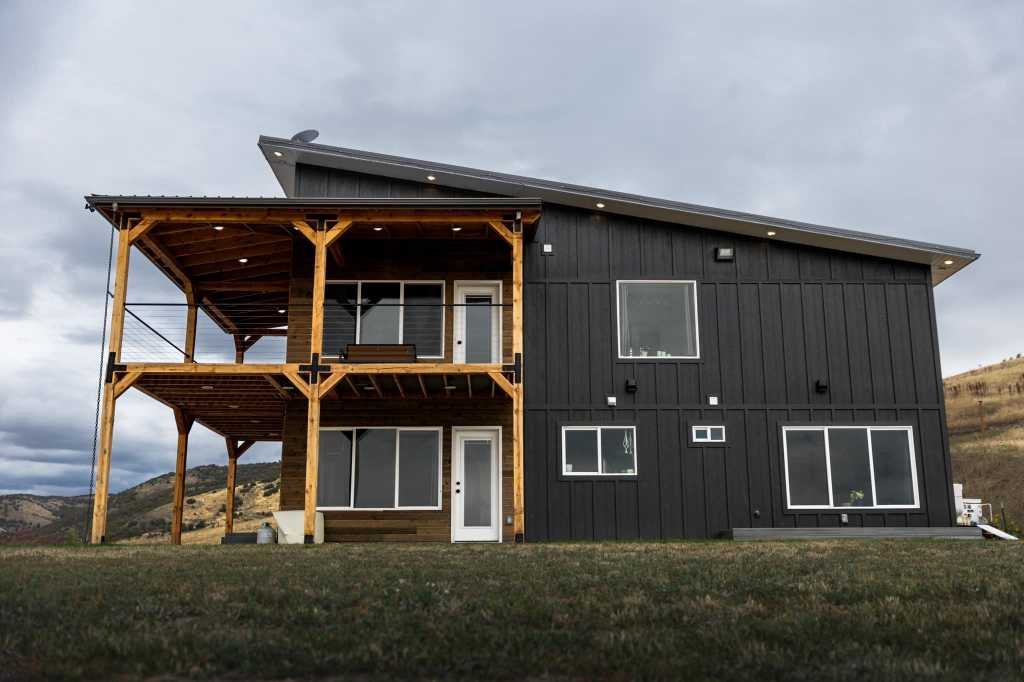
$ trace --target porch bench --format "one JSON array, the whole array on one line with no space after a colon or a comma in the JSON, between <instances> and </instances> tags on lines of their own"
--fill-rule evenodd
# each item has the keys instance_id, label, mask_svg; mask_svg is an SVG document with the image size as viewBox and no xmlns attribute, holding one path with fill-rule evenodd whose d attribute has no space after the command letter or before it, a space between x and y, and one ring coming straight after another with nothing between
<instances>
[{"instance_id":1,"label":"porch bench","mask_svg":"<svg viewBox=\"0 0 1024 682\"><path fill-rule=\"evenodd\" d=\"M413 363L417 361L415 344L348 344L345 349L344 360L349 363Z\"/></svg>"}]
</instances>

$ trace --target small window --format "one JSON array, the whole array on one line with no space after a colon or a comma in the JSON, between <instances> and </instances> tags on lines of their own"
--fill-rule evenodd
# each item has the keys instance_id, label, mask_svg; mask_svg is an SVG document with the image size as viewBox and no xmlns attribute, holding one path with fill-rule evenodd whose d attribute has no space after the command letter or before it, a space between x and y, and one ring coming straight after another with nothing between
<instances>
[{"instance_id":1,"label":"small window","mask_svg":"<svg viewBox=\"0 0 1024 682\"><path fill-rule=\"evenodd\" d=\"M695 443L720 443L725 442L725 426L692 426L692 441Z\"/></svg>"},{"instance_id":2,"label":"small window","mask_svg":"<svg viewBox=\"0 0 1024 682\"><path fill-rule=\"evenodd\" d=\"M564 475L575 476L636 475L636 467L635 426L568 426L562 428L562 469Z\"/></svg>"},{"instance_id":3,"label":"small window","mask_svg":"<svg viewBox=\"0 0 1024 682\"><path fill-rule=\"evenodd\" d=\"M790 508L912 508L919 506L916 467L913 451L913 433L911 427L877 427L830 426L826 427L783 427L784 461L788 504Z\"/></svg>"},{"instance_id":4,"label":"small window","mask_svg":"<svg viewBox=\"0 0 1024 682\"><path fill-rule=\"evenodd\" d=\"M349 344L414 344L418 358L441 358L444 354L444 284L440 282L393 282L365 281L361 282L328 282L325 287L323 345L325 357L341 357Z\"/></svg>"},{"instance_id":5,"label":"small window","mask_svg":"<svg viewBox=\"0 0 1024 682\"><path fill-rule=\"evenodd\" d=\"M666 359L695 359L699 357L696 288L696 281L624 281L617 281L618 333L618 354L621 359L645 358Z\"/></svg>"}]
</instances>

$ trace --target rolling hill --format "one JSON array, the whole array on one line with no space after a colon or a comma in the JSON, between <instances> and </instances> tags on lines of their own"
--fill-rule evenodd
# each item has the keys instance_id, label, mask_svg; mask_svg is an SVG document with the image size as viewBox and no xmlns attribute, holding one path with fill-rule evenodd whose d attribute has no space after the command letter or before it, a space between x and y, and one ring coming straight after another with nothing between
<instances>
[{"instance_id":1,"label":"rolling hill","mask_svg":"<svg viewBox=\"0 0 1024 682\"><path fill-rule=\"evenodd\" d=\"M1004 504L1014 528L1024 525L1024 358L1018 357L950 377L944 380L948 425L950 434L954 480L965 484L965 496L978 497L992 504L995 512Z\"/></svg>"}]
</instances>

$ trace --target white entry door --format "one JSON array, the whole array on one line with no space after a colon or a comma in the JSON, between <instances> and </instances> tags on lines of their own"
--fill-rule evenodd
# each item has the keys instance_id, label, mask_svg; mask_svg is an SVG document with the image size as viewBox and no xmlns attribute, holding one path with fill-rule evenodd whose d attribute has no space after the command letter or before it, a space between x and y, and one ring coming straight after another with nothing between
<instances>
[{"instance_id":1,"label":"white entry door","mask_svg":"<svg viewBox=\"0 0 1024 682\"><path fill-rule=\"evenodd\" d=\"M479 541L500 541L500 482L499 433L496 429L464 428L454 428L453 432L452 483L452 542Z\"/></svg>"},{"instance_id":2,"label":"white entry door","mask_svg":"<svg viewBox=\"0 0 1024 682\"><path fill-rule=\"evenodd\" d=\"M501 282L477 282L455 282L454 297L455 301L454 320L454 363L501 363Z\"/></svg>"}]
</instances>

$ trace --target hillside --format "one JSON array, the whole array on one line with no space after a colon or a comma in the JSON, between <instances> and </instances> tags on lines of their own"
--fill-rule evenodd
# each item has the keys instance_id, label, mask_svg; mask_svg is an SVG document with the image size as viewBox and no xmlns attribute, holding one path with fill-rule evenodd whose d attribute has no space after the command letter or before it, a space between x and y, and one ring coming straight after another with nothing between
<instances>
[{"instance_id":1,"label":"hillside","mask_svg":"<svg viewBox=\"0 0 1024 682\"><path fill-rule=\"evenodd\" d=\"M998 512L1000 504L1005 504L1014 526L1024 525L1024 358L1018 357L950 377L944 380L948 423L951 439L954 480L965 484L965 496L980 497Z\"/></svg>"},{"instance_id":2,"label":"hillside","mask_svg":"<svg viewBox=\"0 0 1024 682\"><path fill-rule=\"evenodd\" d=\"M63 543L82 536L83 521L89 512L88 496L63 497L17 494L0 497L0 542L44 544ZM139 540L159 542L169 537L173 483L173 473L166 473L110 496L108 534L111 540ZM204 465L187 470L183 542L216 542L223 533L226 486L226 466ZM249 530L258 526L278 504L279 462L238 464L236 491L236 530Z\"/></svg>"}]
</instances>

